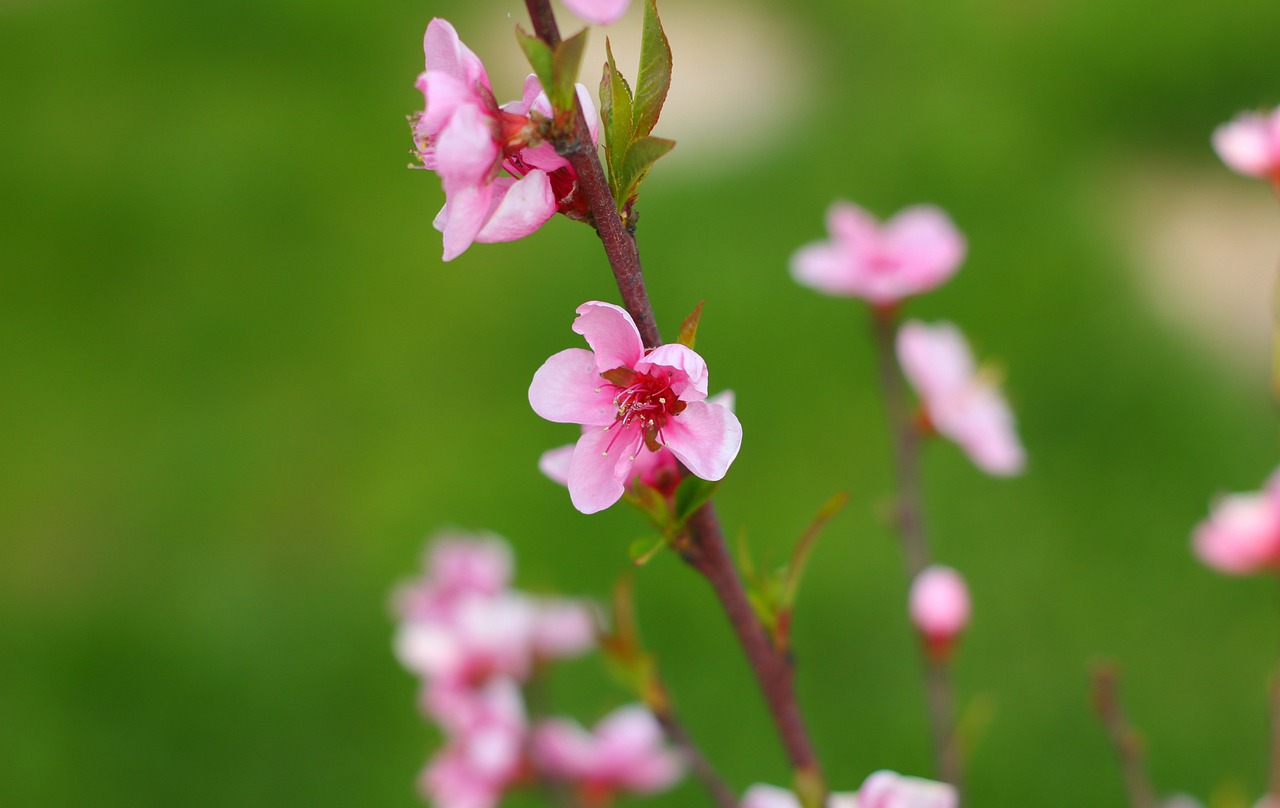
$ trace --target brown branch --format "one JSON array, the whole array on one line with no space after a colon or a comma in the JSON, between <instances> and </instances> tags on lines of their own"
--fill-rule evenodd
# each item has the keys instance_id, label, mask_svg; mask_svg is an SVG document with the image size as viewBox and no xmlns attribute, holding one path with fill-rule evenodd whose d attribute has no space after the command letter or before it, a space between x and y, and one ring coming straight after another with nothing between
<instances>
[{"instance_id":1,"label":"brown branch","mask_svg":"<svg viewBox=\"0 0 1280 808\"><path fill-rule=\"evenodd\" d=\"M1106 663L1096 666L1092 674L1093 684L1092 696L1094 709L1102 723L1118 759L1131 808L1155 808L1156 802L1144 763L1142 743L1138 734L1128 723L1119 698L1119 676L1114 664Z\"/></svg>"},{"instance_id":2,"label":"brown branch","mask_svg":"<svg viewBox=\"0 0 1280 808\"><path fill-rule=\"evenodd\" d=\"M826 787L795 699L791 659L775 649L749 603L740 578L725 545L722 531L713 507L705 505L688 522L690 541L684 554L686 561L707 578L721 603L756 676L797 778L813 794L801 794L809 808L825 802ZM661 338L647 293L635 237L623 224L579 104L572 136L555 144L577 173L578 190L584 194L616 280L625 308L632 315L647 348L661 345ZM548 44L560 42L560 33L548 0L525 0L536 34Z\"/></svg>"},{"instance_id":3,"label":"brown branch","mask_svg":"<svg viewBox=\"0 0 1280 808\"><path fill-rule=\"evenodd\" d=\"M932 561L924 526L922 489L920 469L920 432L911 419L906 388L896 360L895 342L898 323L896 311L888 307L872 307L872 319L878 375L885 399L886 416L893 447L897 492L895 507L895 522L902 542L908 588ZM953 689L946 661L932 659L924 653L924 687L935 767L939 778L954 785L962 797L963 768L955 733L955 711Z\"/></svg>"},{"instance_id":4,"label":"brown branch","mask_svg":"<svg viewBox=\"0 0 1280 808\"><path fill-rule=\"evenodd\" d=\"M676 714L665 686L659 681L653 682L661 698L661 706L650 705L651 710L663 729L669 741L678 749L686 764L719 808L738 808L738 801L735 792L720 775L700 749Z\"/></svg>"}]
</instances>

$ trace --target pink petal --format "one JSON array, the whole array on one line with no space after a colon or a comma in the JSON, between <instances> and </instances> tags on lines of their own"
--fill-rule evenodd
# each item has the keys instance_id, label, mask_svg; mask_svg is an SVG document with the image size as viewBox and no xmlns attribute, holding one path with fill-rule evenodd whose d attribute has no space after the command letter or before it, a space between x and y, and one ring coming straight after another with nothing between
<instances>
[{"instance_id":1,"label":"pink petal","mask_svg":"<svg viewBox=\"0 0 1280 808\"><path fill-rule=\"evenodd\" d=\"M446 203L433 223L434 227L443 233L443 261L450 261L462 254L470 247L483 224L488 211L493 189L491 185L457 187L451 193L446 186Z\"/></svg>"},{"instance_id":2,"label":"pink petal","mask_svg":"<svg viewBox=\"0 0 1280 808\"><path fill-rule=\"evenodd\" d=\"M861 251L873 248L880 242L881 226L877 219L860 207L850 202L838 200L829 207L826 216L826 226L832 241L851 251Z\"/></svg>"},{"instance_id":3,"label":"pink petal","mask_svg":"<svg viewBox=\"0 0 1280 808\"><path fill-rule=\"evenodd\" d=\"M458 187L476 185L488 182L496 168L502 150L494 139L492 120L475 105L465 104L456 110L445 125L436 142L435 152L438 165L437 169L445 184L446 193L451 192L451 186Z\"/></svg>"},{"instance_id":4,"label":"pink petal","mask_svg":"<svg viewBox=\"0 0 1280 808\"><path fill-rule=\"evenodd\" d=\"M620 499L624 491L624 484L630 477L631 460L640 450L642 438L639 430L627 430L620 434L597 427L586 429L576 445L570 467L568 485L571 501L576 509L585 514L594 513L609 507Z\"/></svg>"},{"instance_id":5,"label":"pink petal","mask_svg":"<svg viewBox=\"0 0 1280 808\"><path fill-rule=\"evenodd\" d=\"M473 89L469 87L450 74L440 71L427 71L419 77L417 85L424 95L425 104L424 111L417 121L416 134L420 137L437 138L450 119L461 106L478 103Z\"/></svg>"},{"instance_id":6,"label":"pink petal","mask_svg":"<svg viewBox=\"0 0 1280 808\"><path fill-rule=\"evenodd\" d=\"M619 367L634 368L644 354L644 347L638 331L630 315L619 306L597 301L589 301L576 308L577 316L572 326L573 331L583 336L595 354L595 363L599 372L605 372Z\"/></svg>"},{"instance_id":7,"label":"pink petal","mask_svg":"<svg viewBox=\"0 0 1280 808\"><path fill-rule=\"evenodd\" d=\"M572 456L575 446L570 444L543 453L538 462L538 468L543 474L556 483L567 486L569 469Z\"/></svg>"},{"instance_id":8,"label":"pink petal","mask_svg":"<svg viewBox=\"0 0 1280 808\"><path fill-rule=\"evenodd\" d=\"M557 203L548 177L544 172L536 170L519 180L504 177L495 180L493 197L487 219L475 238L478 243L492 243L513 241L531 234L548 221L557 212Z\"/></svg>"},{"instance_id":9,"label":"pink petal","mask_svg":"<svg viewBox=\"0 0 1280 808\"><path fill-rule=\"evenodd\" d=\"M741 445L742 429L737 417L726 408L704 402L692 402L679 415L669 419L662 434L668 448L695 476L711 481L722 479L738 453Z\"/></svg>"},{"instance_id":10,"label":"pink petal","mask_svg":"<svg viewBox=\"0 0 1280 808\"><path fill-rule=\"evenodd\" d=\"M855 296L861 287L859 280L853 270L851 260L843 248L828 242L815 242L799 249L792 256L790 266L792 276L796 282L827 294L846 296Z\"/></svg>"},{"instance_id":11,"label":"pink petal","mask_svg":"<svg viewBox=\"0 0 1280 808\"><path fill-rule=\"evenodd\" d=\"M1011 476L1021 473L1025 465L1025 453L1016 433L1013 414L1003 396L992 386L979 378L975 380L970 388L959 396L954 407L941 402L929 411L932 418L936 412L935 424L941 432L961 445L976 465L984 471L995 476Z\"/></svg>"},{"instance_id":12,"label":"pink petal","mask_svg":"<svg viewBox=\"0 0 1280 808\"><path fill-rule=\"evenodd\" d=\"M920 205L903 210L885 225L885 248L902 263L905 282L913 294L933 288L954 274L965 256L967 242L944 211L934 206Z\"/></svg>"},{"instance_id":13,"label":"pink petal","mask_svg":"<svg viewBox=\"0 0 1280 808\"><path fill-rule=\"evenodd\" d=\"M931 326L917 321L909 321L900 327L896 339L897 356L903 372L912 386L924 397L943 394L954 391L967 385L976 372L969 346L959 329L949 323L939 323Z\"/></svg>"},{"instance_id":14,"label":"pink petal","mask_svg":"<svg viewBox=\"0 0 1280 808\"><path fill-rule=\"evenodd\" d=\"M1221 498L1211 512L1209 518L1196 527L1193 537L1193 548L1203 564L1223 573L1241 575L1257 573L1280 566L1280 507L1270 496L1262 494L1235 494Z\"/></svg>"},{"instance_id":15,"label":"pink petal","mask_svg":"<svg viewBox=\"0 0 1280 808\"><path fill-rule=\"evenodd\" d=\"M1262 115L1255 113L1243 113L1228 123L1220 126L1213 132L1212 143L1220 158L1232 170L1245 175L1263 177L1280 170L1280 114Z\"/></svg>"},{"instance_id":16,"label":"pink petal","mask_svg":"<svg viewBox=\"0 0 1280 808\"><path fill-rule=\"evenodd\" d=\"M535 610L532 641L535 654L542 660L576 655L594 646L596 639L596 624L588 607L583 603L566 599L548 599L538 603Z\"/></svg>"},{"instance_id":17,"label":"pink petal","mask_svg":"<svg viewBox=\"0 0 1280 808\"><path fill-rule=\"evenodd\" d=\"M426 71L436 70L450 75L463 84L471 86L478 82L489 88L489 81L481 60L466 46L461 42L454 27L448 21L436 17L429 23L424 36L424 50Z\"/></svg>"},{"instance_id":18,"label":"pink petal","mask_svg":"<svg viewBox=\"0 0 1280 808\"><path fill-rule=\"evenodd\" d=\"M555 422L602 426L607 426L615 420L616 408L613 402L612 388L601 389L602 381L598 374L595 357L589 350L571 347L552 356L536 371L529 389L529 404L539 416Z\"/></svg>"},{"instance_id":19,"label":"pink petal","mask_svg":"<svg viewBox=\"0 0 1280 808\"><path fill-rule=\"evenodd\" d=\"M510 584L514 563L511 547L494 534L447 534L434 539L429 546L426 561L428 573L434 586L451 594L473 592L496 594L502 591Z\"/></svg>"},{"instance_id":20,"label":"pink petal","mask_svg":"<svg viewBox=\"0 0 1280 808\"><path fill-rule=\"evenodd\" d=\"M636 371L660 377L668 376L673 392L684 402L702 401L707 395L708 372L705 360L692 349L677 343L670 343L655 348L633 365Z\"/></svg>"},{"instance_id":21,"label":"pink petal","mask_svg":"<svg viewBox=\"0 0 1280 808\"><path fill-rule=\"evenodd\" d=\"M800 808L800 802L791 791L767 784L754 784L746 791L739 808Z\"/></svg>"},{"instance_id":22,"label":"pink petal","mask_svg":"<svg viewBox=\"0 0 1280 808\"><path fill-rule=\"evenodd\" d=\"M953 569L935 564L921 572L912 583L910 594L910 615L915 625L925 636L939 640L950 640L966 627L970 616L970 603L968 589L962 576Z\"/></svg>"},{"instance_id":23,"label":"pink petal","mask_svg":"<svg viewBox=\"0 0 1280 808\"><path fill-rule=\"evenodd\" d=\"M594 756L594 739L586 730L574 722L562 719L548 719L538 723L533 734L533 753L539 770L558 778L574 779L590 767Z\"/></svg>"},{"instance_id":24,"label":"pink petal","mask_svg":"<svg viewBox=\"0 0 1280 808\"><path fill-rule=\"evenodd\" d=\"M954 787L947 784L915 777L905 777L890 771L878 771L869 776L864 782L858 793L858 808L954 808L959 802Z\"/></svg>"},{"instance_id":25,"label":"pink petal","mask_svg":"<svg viewBox=\"0 0 1280 808\"><path fill-rule=\"evenodd\" d=\"M577 16L586 22L595 25L609 25L621 18L626 11L630 0L565 0L565 5Z\"/></svg>"}]
</instances>

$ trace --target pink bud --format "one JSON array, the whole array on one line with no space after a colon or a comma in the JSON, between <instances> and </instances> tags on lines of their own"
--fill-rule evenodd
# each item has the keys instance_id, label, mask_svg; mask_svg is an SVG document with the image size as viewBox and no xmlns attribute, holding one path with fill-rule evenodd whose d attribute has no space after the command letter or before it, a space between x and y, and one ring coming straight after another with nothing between
<instances>
[{"instance_id":1,"label":"pink bud","mask_svg":"<svg viewBox=\"0 0 1280 808\"><path fill-rule=\"evenodd\" d=\"M1192 548L1203 563L1220 572L1237 575L1245 575L1271 570L1280 570L1280 474L1276 474L1262 492L1224 496L1216 503L1208 518L1195 528Z\"/></svg>"},{"instance_id":2,"label":"pink bud","mask_svg":"<svg viewBox=\"0 0 1280 808\"><path fill-rule=\"evenodd\" d=\"M1271 179L1280 184L1280 108L1267 113L1242 113L1231 121L1218 127L1213 133L1212 140L1215 151L1227 166L1238 173L1249 176Z\"/></svg>"},{"instance_id":3,"label":"pink bud","mask_svg":"<svg viewBox=\"0 0 1280 808\"><path fill-rule=\"evenodd\" d=\"M936 565L923 570L913 582L910 593L910 614L914 623L923 636L931 652L945 657L957 635L967 626L970 615L970 599L965 581L959 573L948 567Z\"/></svg>"}]
</instances>

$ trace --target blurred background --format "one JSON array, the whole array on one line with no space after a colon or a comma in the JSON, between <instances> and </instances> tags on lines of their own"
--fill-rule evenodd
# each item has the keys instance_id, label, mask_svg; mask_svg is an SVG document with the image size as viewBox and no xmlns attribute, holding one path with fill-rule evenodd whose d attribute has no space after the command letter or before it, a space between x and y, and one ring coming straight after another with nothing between
<instances>
[{"instance_id":1,"label":"blurred background","mask_svg":"<svg viewBox=\"0 0 1280 808\"><path fill-rule=\"evenodd\" d=\"M414 712L415 683L392 659L388 591L416 569L424 537L443 526L494 529L515 543L522 587L603 598L645 525L625 508L586 518L534 466L540 451L573 440L575 428L540 421L525 401L532 373L550 353L579 343L568 328L577 304L617 296L593 232L561 217L522 243L476 247L446 266L431 221L444 198L434 175L407 170L423 28L444 15L487 63L500 101L516 97L523 73L510 30L526 18L516 0L407 2L0 0L0 453L0 806L407 806L436 735ZM1276 423L1268 390L1270 289L1280 251L1280 210L1265 184L1230 175L1209 150L1209 132L1240 109L1280 103L1280 6L1270 0L884 2L663 0L676 68L665 135L681 142L646 183L640 236L653 302L667 334L705 297L698 348L710 361L713 388L734 388L747 439L718 500L727 530L776 562L830 494L846 489L852 503L824 534L797 612L799 690L832 783L852 789L874 768L930 773L924 714L897 544L882 518L892 482L863 309L795 286L785 268L794 248L822 236L826 205L843 196L885 216L915 201L944 205L970 239L970 259L950 285L910 305L910 315L958 322L982 355L1000 362L1030 456L1029 473L1010 482L984 477L950 444L927 452L928 520L937 556L969 576L976 614L958 663L958 689L980 734L969 765L973 806L1123 805L1120 777L1086 700L1089 662L1115 657L1160 790L1253 797L1264 788L1267 689L1280 633L1274 582L1223 579L1191 559L1188 534L1217 492L1256 489L1276 464ZM668 553L637 575L642 626L694 734L733 783L786 782L782 755L748 671L706 586ZM627 697L590 657L560 672L552 692L563 710L590 722ZM634 76L636 19L610 28L624 71ZM691 783L651 804L703 805Z\"/></svg>"}]
</instances>

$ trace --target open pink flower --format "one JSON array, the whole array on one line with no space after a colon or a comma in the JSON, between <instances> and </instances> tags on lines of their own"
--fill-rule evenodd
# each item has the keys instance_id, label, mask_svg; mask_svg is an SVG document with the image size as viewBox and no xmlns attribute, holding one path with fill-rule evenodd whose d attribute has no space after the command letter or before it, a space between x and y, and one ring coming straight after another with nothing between
<instances>
[{"instance_id":1,"label":"open pink flower","mask_svg":"<svg viewBox=\"0 0 1280 808\"><path fill-rule=\"evenodd\" d=\"M931 325L910 321L901 326L897 336L897 355L904 374L919 395L926 414L938 432L959 444L979 468L993 475L1008 476L1019 473L1025 464L1025 455L1015 431L1013 415L994 383L977 371L968 344L958 329L950 323Z\"/></svg>"},{"instance_id":2,"label":"open pink flower","mask_svg":"<svg viewBox=\"0 0 1280 808\"><path fill-rule=\"evenodd\" d=\"M935 564L923 570L912 583L909 600L909 610L912 621L923 637L929 653L936 658L945 658L955 639L968 623L971 609L968 589L962 576L952 568Z\"/></svg>"},{"instance_id":3,"label":"open pink flower","mask_svg":"<svg viewBox=\"0 0 1280 808\"><path fill-rule=\"evenodd\" d=\"M591 349L569 348L550 357L535 374L529 390L529 402L536 413L551 421L580 424L585 427L568 464L567 483L572 503L583 513L594 513L615 503L636 473L634 464L644 451L655 453L665 447L696 476L708 480L720 480L738 453L741 442L741 424L729 409L706 401L708 371L703 357L683 345L670 344L646 351L632 317L619 306L591 300L578 308L572 330L584 336Z\"/></svg>"},{"instance_id":4,"label":"open pink flower","mask_svg":"<svg viewBox=\"0 0 1280 808\"><path fill-rule=\"evenodd\" d=\"M884 770L873 773L865 780L858 793L856 808L955 808L959 802L954 787L948 784L916 777L903 776L891 771Z\"/></svg>"},{"instance_id":5,"label":"open pink flower","mask_svg":"<svg viewBox=\"0 0 1280 808\"><path fill-rule=\"evenodd\" d=\"M967 244L947 215L937 207L924 205L907 208L882 225L857 205L838 201L829 208L827 216L828 241L809 244L796 252L791 259L791 272L797 282L828 294L861 298L877 306L891 305L904 298L931 290L951 277L964 259Z\"/></svg>"},{"instance_id":6,"label":"open pink flower","mask_svg":"<svg viewBox=\"0 0 1280 808\"><path fill-rule=\"evenodd\" d=\"M1216 128L1212 137L1213 147L1222 161L1231 169L1243 175L1270 179L1280 185L1280 107L1268 113L1243 112L1231 121Z\"/></svg>"},{"instance_id":7,"label":"open pink flower","mask_svg":"<svg viewBox=\"0 0 1280 808\"><path fill-rule=\"evenodd\" d=\"M1208 518L1195 528L1192 547L1200 560L1208 566L1223 573L1241 575L1280 570L1280 471L1271 477L1261 492L1225 496L1216 503Z\"/></svg>"},{"instance_id":8,"label":"open pink flower","mask_svg":"<svg viewBox=\"0 0 1280 808\"><path fill-rule=\"evenodd\" d=\"M663 744L663 730L649 711L642 706L627 706L614 711L599 722L592 732L588 732L575 722L557 719L540 722L534 731L533 744L534 762L538 769L551 777L575 783L585 793L598 799L622 792L649 794L669 788L680 777L682 768L679 758Z\"/></svg>"},{"instance_id":9,"label":"open pink flower","mask_svg":"<svg viewBox=\"0 0 1280 808\"><path fill-rule=\"evenodd\" d=\"M576 196L576 174L547 144L538 141L536 125L530 120L531 111L549 115L551 109L543 94L543 109L535 105L540 90L535 77L530 76L535 92L526 84L525 99L500 108L495 101L483 63L460 40L452 25L439 18L431 20L424 37L426 69L416 81L426 100L424 110L415 117L413 127L416 150L423 167L439 173L447 199L433 225L444 234L444 260L450 261L475 242L488 243L516 240L532 233L559 210L567 213L580 212L581 203ZM597 119L589 94L579 84L579 97L589 120Z\"/></svg>"},{"instance_id":10,"label":"open pink flower","mask_svg":"<svg viewBox=\"0 0 1280 808\"><path fill-rule=\"evenodd\" d=\"M611 24L621 18L630 4L630 0L564 0L566 6L577 16L590 24L603 26Z\"/></svg>"}]
</instances>

